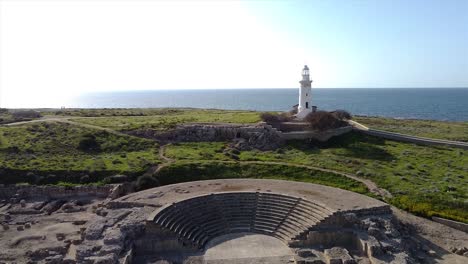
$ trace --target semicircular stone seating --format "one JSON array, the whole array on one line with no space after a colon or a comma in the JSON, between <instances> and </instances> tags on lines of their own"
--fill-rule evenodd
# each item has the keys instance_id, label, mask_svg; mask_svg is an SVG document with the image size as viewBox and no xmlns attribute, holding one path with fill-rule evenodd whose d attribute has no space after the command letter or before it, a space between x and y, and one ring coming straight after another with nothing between
<instances>
[{"instance_id":1,"label":"semicircular stone seating","mask_svg":"<svg viewBox=\"0 0 468 264\"><path fill-rule=\"evenodd\" d=\"M207 242L218 236L231 233L245 232L258 233L273 236L287 243L302 237L311 229L333 215L333 211L323 206L301 198L272 193L248 192L227 192L195 197L175 203L161 209L154 218L154 223L162 228L173 232L184 244L193 246L200 249L204 248Z\"/></svg>"}]
</instances>

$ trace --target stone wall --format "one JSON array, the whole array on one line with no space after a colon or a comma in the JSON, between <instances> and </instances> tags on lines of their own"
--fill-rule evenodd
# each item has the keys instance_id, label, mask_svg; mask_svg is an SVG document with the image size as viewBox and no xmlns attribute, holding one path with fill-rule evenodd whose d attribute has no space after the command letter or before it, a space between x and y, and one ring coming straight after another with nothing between
<instances>
[{"instance_id":1,"label":"stone wall","mask_svg":"<svg viewBox=\"0 0 468 264\"><path fill-rule=\"evenodd\" d=\"M196 123L179 125L175 129L168 131L160 131L148 129L128 132L130 134L142 137L166 141L185 142L208 142L219 141L242 140L250 147L262 150L270 150L275 149L281 146L285 140L297 140L312 139L324 142L334 136L338 136L352 131L352 127L348 126L321 132L308 130L309 128L304 123L294 122L289 122L282 125L270 125L263 122L249 125L239 124ZM276 128L280 126L285 126L287 131L296 129L299 131L287 132L282 132Z\"/></svg>"},{"instance_id":2,"label":"stone wall","mask_svg":"<svg viewBox=\"0 0 468 264\"><path fill-rule=\"evenodd\" d=\"M328 140L332 137L341 135L352 131L352 127L350 126L345 126L347 127L336 128L338 129L333 129L321 132L315 131L296 131L292 132L282 133L282 138L285 140L299 140L312 139L324 142Z\"/></svg>"},{"instance_id":3,"label":"stone wall","mask_svg":"<svg viewBox=\"0 0 468 264\"><path fill-rule=\"evenodd\" d=\"M265 123L251 124L253 125L235 124L194 123L192 124L183 124L178 126L172 130L162 132L148 129L146 130L133 131L129 134L166 141L187 142L202 142L225 141L240 139L244 139L251 147L263 150L268 150L275 149L280 146L283 142L280 132L271 126Z\"/></svg>"},{"instance_id":4,"label":"stone wall","mask_svg":"<svg viewBox=\"0 0 468 264\"><path fill-rule=\"evenodd\" d=\"M2 185L0 188L0 199L12 199L10 198L27 199L41 198L48 199L61 199L69 197L100 197L104 198L112 196L113 192L119 192L120 185L89 186L75 186L71 187L55 186L32 186L10 185ZM118 197L118 194L113 195Z\"/></svg>"},{"instance_id":5,"label":"stone wall","mask_svg":"<svg viewBox=\"0 0 468 264\"><path fill-rule=\"evenodd\" d=\"M439 223L453 228L468 233L468 224L451 220L441 218L437 217L432 217L432 220Z\"/></svg>"},{"instance_id":6,"label":"stone wall","mask_svg":"<svg viewBox=\"0 0 468 264\"><path fill-rule=\"evenodd\" d=\"M305 122L282 122L278 123L270 124L274 127L282 132L303 131L312 131L312 129L309 123Z\"/></svg>"}]
</instances>

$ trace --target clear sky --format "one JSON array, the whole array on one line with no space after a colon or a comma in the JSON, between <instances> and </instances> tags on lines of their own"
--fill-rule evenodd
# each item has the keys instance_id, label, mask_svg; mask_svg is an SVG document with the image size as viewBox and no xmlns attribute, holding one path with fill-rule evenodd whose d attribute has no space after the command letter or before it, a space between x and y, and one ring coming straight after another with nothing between
<instances>
[{"instance_id":1,"label":"clear sky","mask_svg":"<svg viewBox=\"0 0 468 264\"><path fill-rule=\"evenodd\" d=\"M224 88L293 88L298 86L301 69L305 63L310 67L315 87L327 88L394 87L468 87L468 0L422 0L400 1L396 0L286 1L184 1L180 0L166 1L58 0L48 1L0 0L0 98L2 106L14 105L16 101L59 100L72 94L93 91L166 89Z\"/></svg>"}]
</instances>

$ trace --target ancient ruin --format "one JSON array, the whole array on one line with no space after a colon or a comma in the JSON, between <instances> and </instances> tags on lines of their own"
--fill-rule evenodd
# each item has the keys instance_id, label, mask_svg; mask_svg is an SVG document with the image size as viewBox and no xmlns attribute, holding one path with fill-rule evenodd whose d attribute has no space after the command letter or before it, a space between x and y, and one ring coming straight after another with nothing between
<instances>
[{"instance_id":1,"label":"ancient ruin","mask_svg":"<svg viewBox=\"0 0 468 264\"><path fill-rule=\"evenodd\" d=\"M113 185L102 187L43 187L37 192L27 187L0 187L1 204L0 219L2 224L0 261L8 263L219 263L416 263L421 244L414 241L408 228L397 220L387 204L371 198L348 191L314 184L273 180L235 179L189 182L155 188L118 197L132 190L123 185ZM467 254L462 247L456 249L460 255ZM437 254L427 249L425 254Z\"/></svg>"}]
</instances>

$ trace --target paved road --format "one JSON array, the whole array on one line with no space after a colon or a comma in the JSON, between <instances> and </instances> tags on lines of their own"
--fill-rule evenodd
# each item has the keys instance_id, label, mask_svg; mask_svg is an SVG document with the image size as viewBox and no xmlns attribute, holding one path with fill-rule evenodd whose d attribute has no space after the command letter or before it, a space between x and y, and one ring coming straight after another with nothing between
<instances>
[{"instance_id":1,"label":"paved road","mask_svg":"<svg viewBox=\"0 0 468 264\"><path fill-rule=\"evenodd\" d=\"M437 145L453 147L465 149L468 149L468 142L454 141L439 139L428 138L409 135L386 131L369 128L355 121L349 121L355 131L361 132L361 133L384 138L392 140L413 143L423 145L431 145L429 146Z\"/></svg>"}]
</instances>

